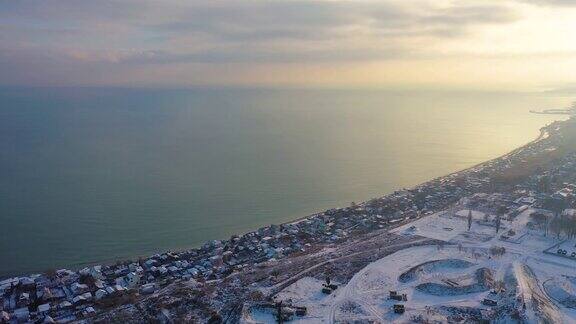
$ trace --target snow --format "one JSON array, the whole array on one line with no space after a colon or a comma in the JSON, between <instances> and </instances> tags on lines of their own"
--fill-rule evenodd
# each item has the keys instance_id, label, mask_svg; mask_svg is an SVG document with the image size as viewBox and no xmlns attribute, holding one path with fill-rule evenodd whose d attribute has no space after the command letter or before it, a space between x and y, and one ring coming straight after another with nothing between
<instances>
[{"instance_id":1,"label":"snow","mask_svg":"<svg viewBox=\"0 0 576 324\"><path fill-rule=\"evenodd\" d=\"M371 263L354 275L352 279L329 295L321 294L323 281L314 278L304 277L285 289L277 295L277 300L292 300L294 305L308 307L308 314L304 317L294 317L293 322L320 323L367 321L394 323L404 323L410 318L420 316L430 320L447 321L448 316L462 313L477 317L481 310L489 310L489 306L482 305L482 299L489 298L498 301L498 305L507 305L524 313L531 322L544 318L560 322L576 322L576 310L565 306L571 304L558 302L576 299L576 259L561 257L543 251L560 242L553 237L544 237L542 233L526 229L525 225L532 210L525 210L513 222L503 221L504 226L515 231L517 237L523 236L520 244L500 240L493 227L473 223L471 231L467 230L467 210L454 213L448 212L433 214L397 228L392 231L406 235L417 235L453 243L445 246L421 246L404 249ZM478 271L489 271L494 281L503 281L506 287L506 293L492 294L487 287L477 287ZM273 315L254 311L252 317L256 322L273 323ZM439 287L460 287L445 293L427 293L421 285ZM387 299L391 290L407 296L407 301L398 301ZM393 304L404 304L407 312L402 315L393 314ZM506 251L502 256L490 255L490 247L504 247ZM473 211L474 221L483 220L485 214ZM568 252L573 251L575 242L567 242ZM526 310L522 312L522 302L516 298L521 296L526 304ZM409 273L408 280L399 280L401 275ZM472 285L474 289L462 289Z\"/></svg>"},{"instance_id":2,"label":"snow","mask_svg":"<svg viewBox=\"0 0 576 324\"><path fill-rule=\"evenodd\" d=\"M258 309L254 309L251 313L251 320L255 323L274 323L276 322L276 318L272 312L270 311Z\"/></svg>"},{"instance_id":3,"label":"snow","mask_svg":"<svg viewBox=\"0 0 576 324\"><path fill-rule=\"evenodd\" d=\"M394 233L408 235L416 235L438 240L454 242L459 241L466 242L471 240L467 231L467 221L468 209L462 210L455 213L448 211L439 212L422 218L413 222L399 227L393 230ZM477 238L488 239L494 236L495 232L493 227L478 224L477 222L483 220L485 214L477 211L472 212L473 223L472 228L473 240Z\"/></svg>"}]
</instances>

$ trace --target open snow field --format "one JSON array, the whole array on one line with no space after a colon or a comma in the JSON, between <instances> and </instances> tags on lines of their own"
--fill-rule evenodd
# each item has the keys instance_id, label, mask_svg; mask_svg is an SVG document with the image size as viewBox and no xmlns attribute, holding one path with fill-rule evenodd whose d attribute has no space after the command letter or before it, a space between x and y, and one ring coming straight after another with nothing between
<instances>
[{"instance_id":1,"label":"open snow field","mask_svg":"<svg viewBox=\"0 0 576 324\"><path fill-rule=\"evenodd\" d=\"M495 235L495 231L494 227L477 224L484 220L485 214L478 211L472 211L472 218L475 226L469 233L467 230L467 224L468 210L461 210L454 213L450 211L446 211L433 214L392 230L394 233L406 235L415 235L451 242L455 242L459 241L466 242L470 241L475 242L478 240L488 240ZM504 229L506 225L502 224Z\"/></svg>"},{"instance_id":2,"label":"open snow field","mask_svg":"<svg viewBox=\"0 0 576 324\"><path fill-rule=\"evenodd\" d=\"M363 322L388 323L404 323L416 318L444 321L466 318L475 319L486 318L498 310L499 316L495 322L514 322L515 316L525 316L528 322L537 322L541 320L568 323L576 320L576 295L576 260L542 252L558 242L555 238L545 237L540 233L526 230L525 226L529 211L522 213L513 222L503 221L503 231L496 235L494 227L483 225L484 215L479 212L473 212L474 221L471 230L467 230L467 210L454 213L442 213L434 214L397 228L394 232L405 235L417 235L442 240L452 244L414 247L402 250L371 263L360 271L347 283L328 295L321 293L323 280L306 276L285 289L277 295L277 300L291 300L294 305L308 307L308 314L303 317L294 317L294 321L306 323ZM523 236L520 244L499 240L500 234L513 228L517 237ZM274 316L253 310L252 321L265 323L273 322ZM396 301L388 299L390 290L406 295L407 301ZM402 315L393 314L393 304L404 304L407 312ZM501 256L490 254L490 247L505 247L505 253ZM498 306L486 306L481 303L486 298L497 301ZM502 287L506 290L498 293L492 291L497 287ZM573 248L575 242L566 242L565 246Z\"/></svg>"}]
</instances>

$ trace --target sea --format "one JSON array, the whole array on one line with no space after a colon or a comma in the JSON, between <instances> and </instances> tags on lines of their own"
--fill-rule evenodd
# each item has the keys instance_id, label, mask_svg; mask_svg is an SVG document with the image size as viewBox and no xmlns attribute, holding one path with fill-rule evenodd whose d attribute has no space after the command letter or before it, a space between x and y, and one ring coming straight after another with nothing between
<instances>
[{"instance_id":1,"label":"sea","mask_svg":"<svg viewBox=\"0 0 576 324\"><path fill-rule=\"evenodd\" d=\"M0 277L64 268L76 269L90 264L137 258L168 250L179 250L201 246L206 240L223 239L271 224L283 223L317 212L385 195L499 156L536 138L541 127L564 116L531 114L528 110L566 107L572 99L543 93L350 89L259 89L225 88L158 89L112 88L54 88L0 87Z\"/></svg>"}]
</instances>

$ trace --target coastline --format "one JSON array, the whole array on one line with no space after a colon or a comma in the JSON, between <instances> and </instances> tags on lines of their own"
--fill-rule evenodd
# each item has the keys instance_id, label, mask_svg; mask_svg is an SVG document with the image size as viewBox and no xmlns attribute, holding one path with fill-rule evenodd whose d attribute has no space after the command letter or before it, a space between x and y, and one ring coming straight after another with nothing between
<instances>
[{"instance_id":1,"label":"coastline","mask_svg":"<svg viewBox=\"0 0 576 324\"><path fill-rule=\"evenodd\" d=\"M63 269L0 280L0 293L5 296L4 305L11 315L41 319L45 308L52 309L50 313L57 322L75 322L81 319L96 323L110 322L129 317L133 323L147 322L151 318L174 318L186 323L191 318L205 319L218 317L234 323L250 318L252 310L285 298L282 292L308 277L315 281L314 286L320 287L320 282L328 276L338 286L347 286L370 265L400 251L413 248L443 250L445 246L455 248L452 238L456 235L469 244L488 243L500 239L493 234L488 242L484 228L472 236L465 235L462 217L456 217L459 226L439 219L452 212L476 209L495 215L504 207L509 222L528 204L538 207L549 197L562 190L572 190L576 185L556 182L548 194L540 192L534 181L554 170L555 174L568 173L573 175L576 158L576 120L572 118L566 121L558 121L544 127L537 138L495 159L425 182L410 189L404 189L357 204L313 214L296 221L262 227L257 230L223 240L208 241L202 247L176 252L169 251L136 260L107 265L100 264L74 271ZM21 295L31 301L23 307ZM436 222L427 227L426 222Z\"/></svg>"},{"instance_id":2,"label":"coastline","mask_svg":"<svg viewBox=\"0 0 576 324\"><path fill-rule=\"evenodd\" d=\"M449 173L445 175L434 178L408 188L400 188L395 191L417 188L426 184L466 172L476 168L480 167L485 164L490 163L497 160L505 158L525 148L530 145L535 143L543 139L547 133L546 128L552 124L559 121L555 121L551 123L542 127L539 134L536 138L531 141L516 148L508 152L491 159L478 163L460 170ZM315 213L306 216L300 217L292 221L288 221L280 224L283 225L292 224L308 219L308 218L317 216L323 213L323 211ZM362 205L370 200L365 200L357 204ZM376 199L385 197L393 193L391 193L376 198ZM343 208L341 207L333 207L336 208Z\"/></svg>"},{"instance_id":3,"label":"coastline","mask_svg":"<svg viewBox=\"0 0 576 324\"><path fill-rule=\"evenodd\" d=\"M548 127L563 120L557 120L547 125L541 127L539 135L534 139L508 152L491 159L470 166L423 182L408 188L399 188L387 194L356 203L356 206L364 206L370 201L376 199L382 199L391 196L395 193L400 191L416 189L430 184L439 181L462 174L498 160L503 159L543 139L548 135L547 130ZM129 262L159 254L170 253L185 253L190 250L197 249L213 241L226 240L226 238L205 241L196 245L173 249L155 251L152 254L128 256L124 258L117 258L106 260L84 262L66 266L62 268L77 271L85 267L102 266L109 266L121 262ZM320 211L280 223L274 224L272 226L281 226L294 224L320 216L327 211ZM43 273L52 269L45 269L43 270L21 273L11 273L0 275L0 280L16 276L20 276ZM258 231L264 227L256 228L246 232L236 233L231 236L241 236ZM328 210L336 210L349 207L347 206L338 206Z\"/></svg>"}]
</instances>

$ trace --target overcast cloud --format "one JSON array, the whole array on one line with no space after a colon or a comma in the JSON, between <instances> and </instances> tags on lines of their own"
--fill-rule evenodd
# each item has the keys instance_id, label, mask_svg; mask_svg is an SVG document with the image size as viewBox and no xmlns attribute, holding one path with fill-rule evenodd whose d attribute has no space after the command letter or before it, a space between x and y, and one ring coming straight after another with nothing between
<instances>
[{"instance_id":1,"label":"overcast cloud","mask_svg":"<svg viewBox=\"0 0 576 324\"><path fill-rule=\"evenodd\" d=\"M270 73L291 67L320 65L325 67L397 60L425 60L454 56L453 48L479 34L485 29L505 27L525 20L523 9L527 6L566 5L571 1L554 0L498 1L446 1L440 0L374 1L283 0L271 1L249 0L235 1L231 0L163 1L139 0L83 1L49 0L34 1L0 1L0 80L0 84L174 84L184 81L190 84L201 84L208 77L215 83L225 84L230 74L238 83L258 82L258 75L250 75L251 68L258 73L272 66ZM228 72L219 82L217 75L225 64ZM189 79L182 80L182 69L190 73ZM170 71L179 71L177 76Z\"/></svg>"}]
</instances>

